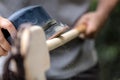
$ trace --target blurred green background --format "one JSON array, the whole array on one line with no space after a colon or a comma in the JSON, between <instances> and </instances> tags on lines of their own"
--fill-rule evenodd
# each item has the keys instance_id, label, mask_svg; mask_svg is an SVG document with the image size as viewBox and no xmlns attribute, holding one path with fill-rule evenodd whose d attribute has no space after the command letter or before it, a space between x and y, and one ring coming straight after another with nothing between
<instances>
[{"instance_id":1,"label":"blurred green background","mask_svg":"<svg viewBox=\"0 0 120 80\"><path fill-rule=\"evenodd\" d=\"M96 40L96 46L98 54L99 62L101 71L100 69L100 80L120 80L120 2L112 12L110 16L109 17L108 21L106 22L105 26L99 34L97 35ZM98 0L93 0L93 1L90 8L91 11L95 10L97 3Z\"/></svg>"}]
</instances>

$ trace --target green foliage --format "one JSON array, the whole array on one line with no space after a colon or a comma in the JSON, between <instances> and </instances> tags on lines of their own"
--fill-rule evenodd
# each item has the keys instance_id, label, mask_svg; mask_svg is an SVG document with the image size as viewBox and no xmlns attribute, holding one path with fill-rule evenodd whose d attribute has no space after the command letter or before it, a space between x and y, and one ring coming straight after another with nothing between
<instances>
[{"instance_id":1,"label":"green foliage","mask_svg":"<svg viewBox=\"0 0 120 80\"><path fill-rule=\"evenodd\" d=\"M97 7L98 0L92 0L90 7L90 11L92 11L96 10L96 5Z\"/></svg>"},{"instance_id":2,"label":"green foliage","mask_svg":"<svg viewBox=\"0 0 120 80\"><path fill-rule=\"evenodd\" d=\"M102 30L98 35L96 39L96 44L98 55L101 71L100 74L100 79L103 80L120 80L120 5L118 5L113 11L110 16L108 20L105 25L105 26ZM97 3L97 1L95 0L93 0L93 2L90 8L90 10L93 10L91 11L95 10Z\"/></svg>"}]
</instances>

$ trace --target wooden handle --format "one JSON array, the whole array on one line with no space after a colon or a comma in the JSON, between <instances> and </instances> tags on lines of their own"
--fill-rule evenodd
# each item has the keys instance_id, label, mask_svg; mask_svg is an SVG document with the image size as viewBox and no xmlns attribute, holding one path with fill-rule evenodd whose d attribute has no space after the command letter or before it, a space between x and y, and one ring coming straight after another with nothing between
<instances>
[{"instance_id":1,"label":"wooden handle","mask_svg":"<svg viewBox=\"0 0 120 80\"><path fill-rule=\"evenodd\" d=\"M61 46L70 41L78 36L80 35L78 34L85 32L86 28L86 26L84 25L80 25L82 26L79 26L61 35L57 38L51 39L52 40L47 40L47 43L46 41L49 51L50 51L54 49L59 47L60 46Z\"/></svg>"}]
</instances>

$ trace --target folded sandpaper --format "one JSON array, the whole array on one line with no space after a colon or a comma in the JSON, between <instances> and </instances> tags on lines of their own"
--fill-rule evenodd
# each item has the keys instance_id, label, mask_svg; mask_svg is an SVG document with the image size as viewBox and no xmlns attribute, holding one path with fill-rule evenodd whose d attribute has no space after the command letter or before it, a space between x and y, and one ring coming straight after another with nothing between
<instances>
[{"instance_id":1,"label":"folded sandpaper","mask_svg":"<svg viewBox=\"0 0 120 80\"><path fill-rule=\"evenodd\" d=\"M29 23L33 25L38 25L42 27L43 27L43 28L46 32L46 36L49 37L56 32L54 30L53 28L58 26L60 25L62 25L55 20L53 19L49 16L49 14L44 10L45 9L38 5L35 6L30 6L19 10L11 15L8 19L12 22L16 29L18 29L19 28L21 24L25 23ZM10 43L11 43L11 39L12 40L9 33L7 32L9 31L2 29L4 30L2 30L5 37L8 41ZM64 27L63 25L62 27ZM50 28L51 26L52 28Z\"/></svg>"}]
</instances>

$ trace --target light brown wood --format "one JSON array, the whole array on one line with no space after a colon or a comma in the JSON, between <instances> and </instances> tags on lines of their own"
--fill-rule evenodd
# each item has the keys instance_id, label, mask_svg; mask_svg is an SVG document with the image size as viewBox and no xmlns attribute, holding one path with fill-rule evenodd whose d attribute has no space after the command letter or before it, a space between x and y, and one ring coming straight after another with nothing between
<instances>
[{"instance_id":1,"label":"light brown wood","mask_svg":"<svg viewBox=\"0 0 120 80\"><path fill-rule=\"evenodd\" d=\"M32 26L34 27L28 28L25 30L24 30L21 41L21 47L23 47L23 45L26 50L22 49L20 50L24 50L22 52L24 53L25 59L25 63L24 61L25 65L26 75L26 80L46 80L45 76L45 72L49 69L50 65L50 60L49 56L50 58L48 51L48 47L46 45L46 41L44 31L42 30L43 29L37 26Z\"/></svg>"},{"instance_id":2,"label":"light brown wood","mask_svg":"<svg viewBox=\"0 0 120 80\"><path fill-rule=\"evenodd\" d=\"M49 51L50 51L56 48L58 48L58 47L63 45L68 42L77 37L81 34L79 33L83 33L86 29L86 26L84 25L80 25L82 26L79 26L63 34L56 38L50 39L52 40L48 40L46 41Z\"/></svg>"}]
</instances>

